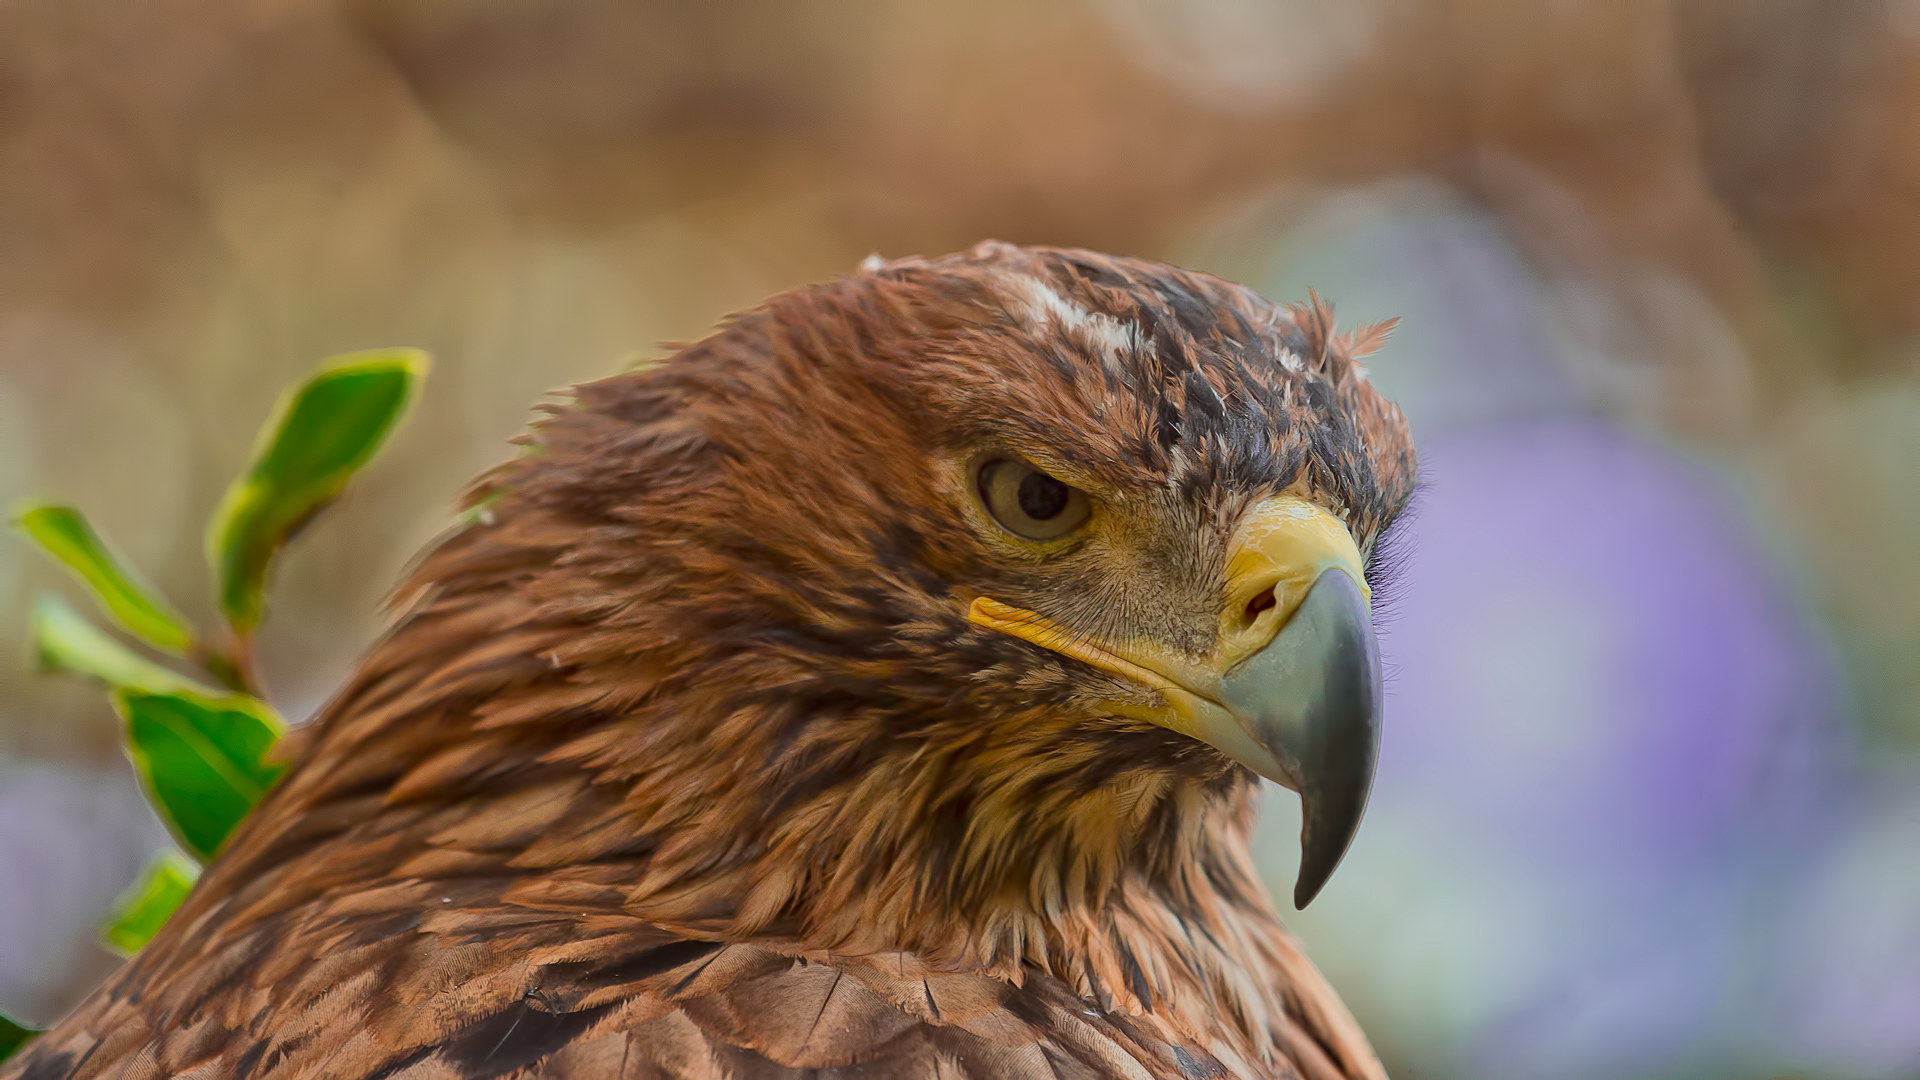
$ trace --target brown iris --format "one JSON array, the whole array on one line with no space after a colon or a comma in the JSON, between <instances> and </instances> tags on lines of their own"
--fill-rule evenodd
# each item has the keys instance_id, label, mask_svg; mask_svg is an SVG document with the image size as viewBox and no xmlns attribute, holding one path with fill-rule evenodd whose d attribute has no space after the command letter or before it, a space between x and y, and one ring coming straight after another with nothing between
<instances>
[{"instance_id":1,"label":"brown iris","mask_svg":"<svg viewBox=\"0 0 1920 1080\"><path fill-rule=\"evenodd\" d=\"M977 488L981 501L995 521L1010 532L1024 539L1043 542L1062 538L1082 526L1091 515L1091 501L1087 495L1018 458L997 457L986 460L978 469Z\"/></svg>"}]
</instances>

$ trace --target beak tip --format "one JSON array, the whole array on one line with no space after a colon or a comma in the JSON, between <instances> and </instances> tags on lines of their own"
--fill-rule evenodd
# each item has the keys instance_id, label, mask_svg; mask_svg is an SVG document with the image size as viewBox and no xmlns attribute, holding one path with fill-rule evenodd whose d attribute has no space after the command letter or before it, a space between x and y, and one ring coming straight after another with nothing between
<instances>
[{"instance_id":1,"label":"beak tip","mask_svg":"<svg viewBox=\"0 0 1920 1080\"><path fill-rule=\"evenodd\" d=\"M1303 911L1323 889L1343 861L1357 833L1365 810L1372 772L1372 752L1367 752L1364 762L1349 779L1358 783L1336 786L1333 791L1318 791L1301 799L1305 818L1300 839L1302 856L1293 896L1295 908Z\"/></svg>"},{"instance_id":2,"label":"beak tip","mask_svg":"<svg viewBox=\"0 0 1920 1080\"><path fill-rule=\"evenodd\" d=\"M1346 850L1343 843L1339 853L1329 860L1312 845L1305 847L1293 894L1293 900L1296 910L1304 910L1319 894L1331 878Z\"/></svg>"}]
</instances>

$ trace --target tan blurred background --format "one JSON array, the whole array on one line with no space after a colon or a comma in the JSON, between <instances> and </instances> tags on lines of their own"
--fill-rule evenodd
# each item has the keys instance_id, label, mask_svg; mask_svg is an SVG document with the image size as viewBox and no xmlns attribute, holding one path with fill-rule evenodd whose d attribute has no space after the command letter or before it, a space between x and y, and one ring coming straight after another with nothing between
<instances>
[{"instance_id":1,"label":"tan blurred background","mask_svg":"<svg viewBox=\"0 0 1920 1080\"><path fill-rule=\"evenodd\" d=\"M1909 762L1920 733L1920 5L1904 0L838 0L830 2L583 0L0 0L0 495L53 495L77 504L176 600L208 614L199 528L280 389L331 352L385 345L421 345L438 358L419 411L383 461L283 562L262 650L268 682L290 715L316 706L379 628L378 601L410 555L447 523L460 484L498 458L540 395L704 333L721 316L788 287L851 270L864 255L939 254L991 237L1168 258L1268 286L1269 253L1389 206L1468 221L1513 260L1585 406L1635 437L1730 476L1761 547L1844 673L1844 743L1873 762ZM110 964L83 929L159 841L118 763L114 720L95 690L31 673L24 661L0 664L0 815L35 884L17 887L0 951L0 1007L51 1017ZM1486 1034L1450 1020L1448 983L1433 991L1437 1020L1415 1025L1336 943L1320 948L1402 1076L1503 1073L1459 1047ZM1678 1044L1617 1074L1920 1075L1920 1057L1785 1050L1743 1065ZM27 603L60 580L14 542L0 546L0 648L22 658ZM1459 378L1454 414L1500 388ZM1887 924L1920 935L1904 907Z\"/></svg>"}]
</instances>

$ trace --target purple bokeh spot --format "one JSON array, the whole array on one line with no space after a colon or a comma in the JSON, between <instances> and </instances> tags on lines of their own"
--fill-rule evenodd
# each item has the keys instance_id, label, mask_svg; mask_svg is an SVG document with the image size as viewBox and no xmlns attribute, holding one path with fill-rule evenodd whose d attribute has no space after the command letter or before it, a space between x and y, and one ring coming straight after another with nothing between
<instances>
[{"instance_id":1,"label":"purple bokeh spot","mask_svg":"<svg viewBox=\"0 0 1920 1080\"><path fill-rule=\"evenodd\" d=\"M9 931L0 938L0 1010L40 1022L55 1020L68 1003L49 1000L48 993L71 982L74 960L98 938L100 924L117 897L170 840L139 792L129 769L97 770L41 764L0 770L0 868L0 925Z\"/></svg>"},{"instance_id":2,"label":"purple bokeh spot","mask_svg":"<svg viewBox=\"0 0 1920 1080\"><path fill-rule=\"evenodd\" d=\"M1764 779L1769 756L1806 716L1820 673L1807 671L1805 634L1745 538L1729 521L1730 502L1664 456L1594 422L1558 422L1433 440L1423 462L1428 487L1416 512L1404 585L1383 628L1383 648L1393 671L1380 786L1451 804L1464 814L1507 821L1506 834L1532 858L1589 862L1602 847L1629 858L1669 864L1709 856L1740 826ZM1461 788L1433 765L1452 759L1495 781Z\"/></svg>"},{"instance_id":3,"label":"purple bokeh spot","mask_svg":"<svg viewBox=\"0 0 1920 1080\"><path fill-rule=\"evenodd\" d=\"M1381 624L1389 675L1386 725L1371 822L1458 856L1441 864L1505 867L1535 890L1525 942L1488 951L1509 969L1486 977L1527 983L1472 1033L1470 1057L1485 1076L1606 1076L1645 1067L1713 1040L1713 1027L1742 993L1735 976L1751 889L1808 834L1828 756L1821 731L1833 693L1822 652L1728 498L1705 473L1600 421L1576 417L1430 438L1422 448L1425 489L1411 521L1406 563Z\"/></svg>"}]
</instances>

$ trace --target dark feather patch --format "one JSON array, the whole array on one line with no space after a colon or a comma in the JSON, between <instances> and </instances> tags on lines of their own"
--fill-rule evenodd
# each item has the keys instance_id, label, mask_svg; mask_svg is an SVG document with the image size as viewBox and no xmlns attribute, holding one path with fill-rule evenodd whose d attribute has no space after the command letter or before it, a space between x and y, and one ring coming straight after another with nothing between
<instances>
[{"instance_id":1,"label":"dark feather patch","mask_svg":"<svg viewBox=\"0 0 1920 1080\"><path fill-rule=\"evenodd\" d=\"M469 1080L489 1080L537 1062L572 1042L616 1007L610 1004L569 1012L554 1012L540 1004L541 999L529 996L455 1034L441 1048L443 1057Z\"/></svg>"},{"instance_id":2,"label":"dark feather patch","mask_svg":"<svg viewBox=\"0 0 1920 1080\"><path fill-rule=\"evenodd\" d=\"M233 1065L232 1080L248 1080L269 1049L269 1042L263 1039L255 1041L244 1050Z\"/></svg>"},{"instance_id":3,"label":"dark feather patch","mask_svg":"<svg viewBox=\"0 0 1920 1080\"><path fill-rule=\"evenodd\" d=\"M1114 945L1131 992L1143 1003L1152 1003L1152 989L1138 960L1129 946L1116 938Z\"/></svg>"},{"instance_id":4,"label":"dark feather patch","mask_svg":"<svg viewBox=\"0 0 1920 1080\"><path fill-rule=\"evenodd\" d=\"M1171 1047L1172 1053L1183 1075L1191 1080L1217 1080L1228 1075L1224 1066L1211 1054L1205 1051L1175 1044Z\"/></svg>"},{"instance_id":5,"label":"dark feather patch","mask_svg":"<svg viewBox=\"0 0 1920 1080\"><path fill-rule=\"evenodd\" d=\"M544 984L578 993L595 986L612 986L636 982L706 958L725 947L720 941L678 940L646 949L628 958L611 963L594 960L568 961L549 965L540 970Z\"/></svg>"},{"instance_id":6,"label":"dark feather patch","mask_svg":"<svg viewBox=\"0 0 1920 1080\"><path fill-rule=\"evenodd\" d=\"M366 1080L385 1080L401 1074L435 1054L437 1048L433 1046L425 1046L398 1058L367 1075Z\"/></svg>"},{"instance_id":7,"label":"dark feather patch","mask_svg":"<svg viewBox=\"0 0 1920 1080\"><path fill-rule=\"evenodd\" d=\"M1224 425L1226 418L1225 407L1212 385L1200 371L1193 371L1188 373L1184 381L1184 388L1186 403L1186 415L1190 417L1204 417L1214 429Z\"/></svg>"},{"instance_id":8,"label":"dark feather patch","mask_svg":"<svg viewBox=\"0 0 1920 1080\"><path fill-rule=\"evenodd\" d=\"M23 1055L29 1064L18 1076L18 1080L61 1080L71 1075L75 1064L75 1058L72 1052L66 1051L35 1056L30 1048Z\"/></svg>"},{"instance_id":9,"label":"dark feather patch","mask_svg":"<svg viewBox=\"0 0 1920 1080\"><path fill-rule=\"evenodd\" d=\"M1155 443L1162 452L1170 451L1182 438L1182 416L1178 406L1169 398L1163 397L1155 404L1154 427Z\"/></svg>"}]
</instances>

